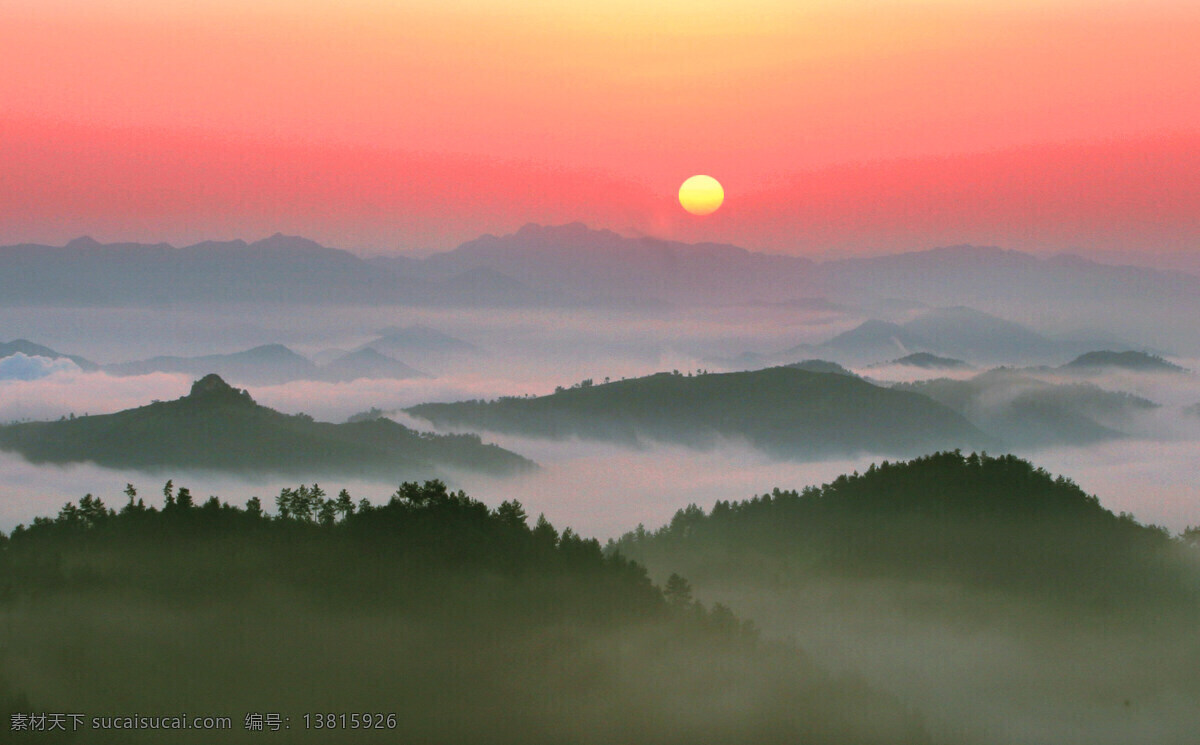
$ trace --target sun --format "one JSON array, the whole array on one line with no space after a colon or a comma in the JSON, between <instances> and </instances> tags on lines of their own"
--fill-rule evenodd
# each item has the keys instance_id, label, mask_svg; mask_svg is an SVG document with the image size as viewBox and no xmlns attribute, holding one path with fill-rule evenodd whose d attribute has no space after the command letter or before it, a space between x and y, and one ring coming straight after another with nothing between
<instances>
[{"instance_id":1,"label":"sun","mask_svg":"<svg viewBox=\"0 0 1200 745\"><path fill-rule=\"evenodd\" d=\"M720 183L715 179L706 175L695 175L684 181L679 190L679 200L684 209L693 215L704 216L715 212L722 204L724 200L724 191Z\"/></svg>"}]
</instances>

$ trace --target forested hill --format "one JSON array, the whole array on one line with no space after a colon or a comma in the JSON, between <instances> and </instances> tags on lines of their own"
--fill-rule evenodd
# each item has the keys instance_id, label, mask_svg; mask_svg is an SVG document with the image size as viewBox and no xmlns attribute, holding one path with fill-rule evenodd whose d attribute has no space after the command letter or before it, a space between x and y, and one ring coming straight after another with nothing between
<instances>
[{"instance_id":1,"label":"forested hill","mask_svg":"<svg viewBox=\"0 0 1200 745\"><path fill-rule=\"evenodd\" d=\"M212 498L202 504L168 482L160 510L130 489L119 512L90 495L0 541L0 611L5 617L5 654L0 657L0 706L7 711L40 711L234 714L232 731L213 733L123 730L109 740L93 730L72 743L258 743L265 735L242 727L243 711L276 712L291 722L281 741L528 745L542 743L775 743L924 745L930 743L910 709L854 680L827 674L790 645L764 641L726 607L695 603L680 579L660 591L637 564L603 553L598 542L528 517L519 502L506 502L493 509L436 481L403 484L383 506L355 502L349 494L327 495L316 485L282 490L273 516L255 499L243 510ZM304 714L345 712L345 722L315 727ZM350 713L379 713L374 730L351 725ZM52 733L34 732L29 742L57 742Z\"/></svg>"},{"instance_id":2,"label":"forested hill","mask_svg":"<svg viewBox=\"0 0 1200 745\"><path fill-rule=\"evenodd\" d=\"M469 435L436 435L417 432L388 419L376 419L343 424L317 422L305 415L286 415L255 403L246 391L233 388L213 374L196 382L188 395L173 401L157 403L108 415L93 415L51 422L18 423L0 427L0 449L18 452L32 462L67 463L89 461L110 467L148 469L199 468L241 472L293 474L306 477L328 474L364 474L395 479L437 476L446 467L510 474L535 467L530 460Z\"/></svg>"},{"instance_id":3,"label":"forested hill","mask_svg":"<svg viewBox=\"0 0 1200 745\"><path fill-rule=\"evenodd\" d=\"M1106 370L1121 370L1141 372L1182 373L1187 372L1185 368L1170 362L1157 355L1134 351L1119 352L1105 350L1091 352L1081 355L1062 367L1063 370L1074 372L1102 372Z\"/></svg>"},{"instance_id":4,"label":"forested hill","mask_svg":"<svg viewBox=\"0 0 1200 745\"><path fill-rule=\"evenodd\" d=\"M739 439L779 458L813 458L867 452L886 454L913 455L941 448L990 446L989 438L955 412L924 396L882 388L850 376L778 367L748 372L688 375L666 373L602 384L587 381L549 396L420 405L406 410L439 426L476 428L551 438L580 437L635 443L644 438L705 448L718 437Z\"/></svg>"},{"instance_id":5,"label":"forested hill","mask_svg":"<svg viewBox=\"0 0 1200 745\"><path fill-rule=\"evenodd\" d=\"M1128 516L1113 514L1075 484L1015 457L942 452L909 461L874 465L865 473L842 476L827 484L798 491L779 490L742 502L717 502L708 514L694 505L679 511L670 524L650 533L642 529L625 535L611 547L648 565L652 570L682 572L701 583L763 580L794 582L808 576L872 577L919 581L948 580L983 588L1031 592L1061 599L1073 598L1117 606L1144 595L1198 597L1197 575L1170 557L1183 549L1161 529L1141 525Z\"/></svg>"}]
</instances>

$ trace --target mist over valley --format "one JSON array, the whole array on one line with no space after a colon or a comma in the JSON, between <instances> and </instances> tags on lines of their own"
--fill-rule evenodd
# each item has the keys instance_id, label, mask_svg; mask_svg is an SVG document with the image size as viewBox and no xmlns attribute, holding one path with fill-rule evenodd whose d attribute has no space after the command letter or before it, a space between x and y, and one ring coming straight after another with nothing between
<instances>
[{"instance_id":1,"label":"mist over valley","mask_svg":"<svg viewBox=\"0 0 1200 745\"><path fill-rule=\"evenodd\" d=\"M89 282L90 261L145 261L137 287L192 261L190 293L101 295L0 302L0 520L6 655L0 659L0 701L107 711L127 700L148 711L181 706L307 708L317 704L398 711L406 733L433 741L628 741L963 743L1184 743L1197 727L1194 622L1200 600L1195 464L1200 453L1200 342L1192 328L1157 320L1163 292L1184 308L1196 292L1189 277L969 248L824 264L563 226L485 238L425 259L363 259L293 239L184 249L74 245L58 252L0 251L0 262L36 255L40 270ZM1124 297L1120 324L1092 311L1104 283L1133 275L1147 288ZM116 673L133 693L121 701L81 682ZM1028 283L1002 303L990 276L1006 271ZM253 274L303 257L309 272ZM231 271L242 276L214 297L200 291ZM182 610L181 591L206 599L209 611ZM77 653L70 667L60 663L63 636ZM117 660L141 648L138 668ZM373 279L352 292L365 266ZM397 679L433 681L419 690Z\"/></svg>"}]
</instances>

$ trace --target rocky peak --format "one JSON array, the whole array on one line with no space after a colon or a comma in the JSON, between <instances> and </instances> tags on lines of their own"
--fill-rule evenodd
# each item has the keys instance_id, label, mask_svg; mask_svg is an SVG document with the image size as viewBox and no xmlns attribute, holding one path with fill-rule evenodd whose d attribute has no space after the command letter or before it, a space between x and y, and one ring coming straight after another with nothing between
<instances>
[{"instance_id":1,"label":"rocky peak","mask_svg":"<svg viewBox=\"0 0 1200 745\"><path fill-rule=\"evenodd\" d=\"M212 399L217 398L243 400L249 403L254 403L247 391L232 387L216 374L208 374L194 383L188 396L191 399Z\"/></svg>"}]
</instances>

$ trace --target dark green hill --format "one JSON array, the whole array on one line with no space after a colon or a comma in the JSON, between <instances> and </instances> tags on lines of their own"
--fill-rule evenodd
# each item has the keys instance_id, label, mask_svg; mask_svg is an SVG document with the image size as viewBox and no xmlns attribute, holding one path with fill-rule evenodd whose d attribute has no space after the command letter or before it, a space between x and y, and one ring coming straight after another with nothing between
<instances>
[{"instance_id":1,"label":"dark green hill","mask_svg":"<svg viewBox=\"0 0 1200 745\"><path fill-rule=\"evenodd\" d=\"M356 504L347 493L327 500L315 487L283 490L279 517L267 515L256 502L244 510L211 499L200 507L169 488L161 511L134 500L116 514L90 495L0 542L0 601L5 655L0 656L0 706L7 711L79 711L97 715L199 713L234 717L229 732L160 730L80 731L78 743L258 743L265 735L244 727L245 711L279 714L281 743L421 743L425 745L578 743L920 745L929 743L911 709L848 676L835 676L808 661L794 645L763 641L727 607L700 605L678 591L660 591L636 563L603 554L599 543L539 519L531 527L519 502L507 502L494 509L436 482L403 484L385 505ZM39 730L29 742L62 742ZM370 729L351 718L373 712Z\"/></svg>"},{"instance_id":2,"label":"dark green hill","mask_svg":"<svg viewBox=\"0 0 1200 745\"><path fill-rule=\"evenodd\" d=\"M442 468L459 468L497 473L517 472L535 467L530 461L471 435L443 436L417 432L384 418L343 424L317 422L305 415L286 415L255 403L246 392L231 387L214 374L197 381L187 397L120 412L51 422L22 423L0 427L0 448L20 453L32 462L65 463L91 461L108 467L150 469L200 468L240 472L302 474L358 474L394 479L437 474Z\"/></svg>"},{"instance_id":3,"label":"dark green hill","mask_svg":"<svg viewBox=\"0 0 1200 745\"><path fill-rule=\"evenodd\" d=\"M800 492L781 490L739 503L718 502L708 514L694 506L679 511L670 524L657 531L628 533L614 547L658 572L682 572L702 586L709 581L736 582L811 576L871 577L915 581L951 581L989 590L1004 589L1056 599L1072 598L1114 607L1151 593L1165 598L1186 588L1195 601L1199 586L1178 583L1178 575L1160 571L1165 557L1176 547L1165 533L1113 514L1071 481L1050 474L1014 456L994 457L943 452L906 462L874 464L866 473L843 476L820 487L809 487Z\"/></svg>"},{"instance_id":4,"label":"dark green hill","mask_svg":"<svg viewBox=\"0 0 1200 745\"><path fill-rule=\"evenodd\" d=\"M899 365L927 369L939 370L968 369L972 367L962 360L938 356L924 352L918 352L892 361L887 365Z\"/></svg>"},{"instance_id":5,"label":"dark green hill","mask_svg":"<svg viewBox=\"0 0 1200 745\"><path fill-rule=\"evenodd\" d=\"M668 373L599 385L586 384L543 397L419 405L406 411L440 426L469 427L549 438L582 437L634 443L646 439L678 443L694 447L708 447L718 438L737 438L779 458L811 458L865 452L911 455L939 448L987 445L989 438L957 414L924 396L882 388L854 377L781 367L755 371L691 376Z\"/></svg>"},{"instance_id":6,"label":"dark green hill","mask_svg":"<svg viewBox=\"0 0 1200 745\"><path fill-rule=\"evenodd\" d=\"M857 377L854 373L838 363L825 360L815 359L808 359L786 365L786 367L812 372L837 374Z\"/></svg>"},{"instance_id":7,"label":"dark green hill","mask_svg":"<svg viewBox=\"0 0 1200 745\"><path fill-rule=\"evenodd\" d=\"M920 710L936 742L982 745L1017 742L1039 745L1191 742L1196 732L1200 650L1195 621L1200 613L1200 554L1194 546L1108 510L1073 483L1011 456L995 458L950 452L874 467L799 491L780 490L741 502L717 502L709 513L691 505L660 530L637 529L609 547L643 564L659 582L676 573L688 578L698 597L724 603L753 619L768 634L787 634L819 663L862 670L868 681Z\"/></svg>"},{"instance_id":8,"label":"dark green hill","mask_svg":"<svg viewBox=\"0 0 1200 745\"><path fill-rule=\"evenodd\" d=\"M1120 352L1104 350L1084 353L1062 367L1065 371L1090 373L1119 370L1146 372L1186 373L1185 368L1170 362L1159 356L1137 351Z\"/></svg>"}]
</instances>

